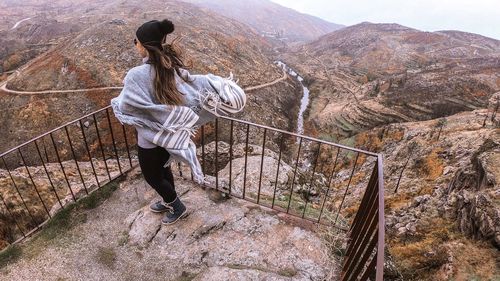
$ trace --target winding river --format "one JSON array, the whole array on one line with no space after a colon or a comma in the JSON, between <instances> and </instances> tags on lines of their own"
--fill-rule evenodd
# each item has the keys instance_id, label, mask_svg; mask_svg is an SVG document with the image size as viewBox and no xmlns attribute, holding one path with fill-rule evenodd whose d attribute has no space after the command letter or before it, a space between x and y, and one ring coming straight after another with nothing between
<instances>
[{"instance_id":1,"label":"winding river","mask_svg":"<svg viewBox=\"0 0 500 281\"><path fill-rule=\"evenodd\" d=\"M304 133L304 113L307 108L309 104L309 95L310 91L309 90L303 83L303 77L302 77L296 72L284 63L285 62L279 61L275 61L276 64L283 69L291 76L297 79L298 83L299 82L303 89L303 96L302 96L298 115L297 120L297 127L296 131L299 135Z\"/></svg>"}]
</instances>

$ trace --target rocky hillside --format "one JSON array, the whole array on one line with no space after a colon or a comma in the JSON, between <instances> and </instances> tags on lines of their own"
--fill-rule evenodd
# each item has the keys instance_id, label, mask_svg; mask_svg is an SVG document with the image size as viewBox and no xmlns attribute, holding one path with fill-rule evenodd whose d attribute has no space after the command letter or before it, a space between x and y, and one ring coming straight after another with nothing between
<instances>
[{"instance_id":1,"label":"rocky hillside","mask_svg":"<svg viewBox=\"0 0 500 281\"><path fill-rule=\"evenodd\" d=\"M427 120L485 107L492 93L500 90L500 62L498 58L500 51L500 41L478 35L453 31L431 32L423 32L395 24L379 24L363 23L328 34L285 55L285 61L305 77L310 87L312 100L308 115L310 133L320 132L326 136L344 137L385 124L421 120Z\"/></svg>"},{"instance_id":2,"label":"rocky hillside","mask_svg":"<svg viewBox=\"0 0 500 281\"><path fill-rule=\"evenodd\" d=\"M498 118L491 120L493 108L457 114L449 117L421 122L411 122L384 126L357 134L351 140L357 146L382 153L385 157L384 169L386 190L385 195L387 241L390 260L394 261L396 268L387 272L386 279L423 280L496 280L500 275L498 252L500 248L500 200L500 168L498 164L500 160L500 122Z\"/></svg>"},{"instance_id":3,"label":"rocky hillside","mask_svg":"<svg viewBox=\"0 0 500 281\"><path fill-rule=\"evenodd\" d=\"M88 12L102 5L105 1L93 1L89 3L85 1L73 1L61 0L59 1L25 1L21 4L17 1L1 1L0 6L0 73L13 71L19 67L68 37L74 35L88 27L99 17ZM71 17L67 15L78 12L80 15L77 21L73 20L77 17Z\"/></svg>"},{"instance_id":4,"label":"rocky hillside","mask_svg":"<svg viewBox=\"0 0 500 281\"><path fill-rule=\"evenodd\" d=\"M271 44L244 24L184 2L143 1L111 3L90 9L87 13L95 15L92 19L92 24L84 30L68 37L12 74L5 86L9 90L30 91L29 95L0 91L2 107L0 118L2 126L11 132L8 138L2 139L0 146L3 150L20 143L20 137L34 136L50 128L107 105L110 99L119 93L115 90L86 91L78 93L60 92L37 94L38 90L57 90L88 89L111 86L121 86L123 77L128 69L142 62L132 42L136 28L148 18L171 18L177 27L173 36L181 36L180 46L193 64L192 73L213 73L227 77L231 71L239 80L239 84L245 88L272 82L283 77L283 73L264 52L271 48ZM293 128L294 118L288 114L289 110L298 111L299 87L293 80L288 79L275 85L248 92L249 98L248 110L240 117L257 122L284 128ZM76 19L83 7L66 14L67 21ZM265 112L273 112L269 115L261 114L263 107ZM46 118L39 118L40 114Z\"/></svg>"},{"instance_id":5,"label":"rocky hillside","mask_svg":"<svg viewBox=\"0 0 500 281\"><path fill-rule=\"evenodd\" d=\"M310 41L330 32L344 27L338 24L332 23L310 15L300 13L292 9L281 6L268 0L250 0L242 1L220 0L184 0L215 11L223 15L245 23L258 31L261 35L269 38L278 39L288 43Z\"/></svg>"}]
</instances>

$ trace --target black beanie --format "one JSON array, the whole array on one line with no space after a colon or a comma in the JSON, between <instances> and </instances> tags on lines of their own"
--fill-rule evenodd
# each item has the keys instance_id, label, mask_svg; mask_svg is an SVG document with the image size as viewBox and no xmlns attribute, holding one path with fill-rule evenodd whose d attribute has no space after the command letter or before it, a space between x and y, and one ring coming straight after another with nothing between
<instances>
[{"instance_id":1,"label":"black beanie","mask_svg":"<svg viewBox=\"0 0 500 281\"><path fill-rule=\"evenodd\" d=\"M137 39L143 44L151 45L161 47L161 43L164 37L168 34L172 33L174 30L174 24L169 20L165 19L161 21L156 20L152 20L145 23L138 28L136 32Z\"/></svg>"}]
</instances>

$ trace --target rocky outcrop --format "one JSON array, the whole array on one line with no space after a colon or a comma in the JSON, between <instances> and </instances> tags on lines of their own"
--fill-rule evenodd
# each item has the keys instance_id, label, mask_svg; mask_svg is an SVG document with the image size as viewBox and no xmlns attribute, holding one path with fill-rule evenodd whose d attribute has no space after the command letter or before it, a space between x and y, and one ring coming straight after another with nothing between
<instances>
[{"instance_id":1,"label":"rocky outcrop","mask_svg":"<svg viewBox=\"0 0 500 281\"><path fill-rule=\"evenodd\" d=\"M500 137L495 119L491 121L491 112L484 109L450 116L443 120L434 120L390 125L356 135L356 146L383 153L385 186L387 248L399 271L405 279L416 280L448 280L452 278L467 280L473 274L485 280L493 279L500 271L495 261L495 256L498 251L499 209L499 187L500 171L497 164L500 160ZM396 278L398 273L386 278ZM482 125L488 113L488 121ZM484 267L478 267L476 263L481 263ZM426 268L425 273L420 268Z\"/></svg>"},{"instance_id":2,"label":"rocky outcrop","mask_svg":"<svg viewBox=\"0 0 500 281\"><path fill-rule=\"evenodd\" d=\"M338 263L328 257L328 250L322 237L311 228L305 229L281 219L275 212L271 212L246 201L233 198L223 201L212 202L206 191L191 182L176 177L177 192L188 209L189 216L174 225L161 226L162 214L149 212L149 204L158 200L158 196L144 181L138 167L130 172L110 198L97 208L86 212L86 220L72 229L57 236L58 241L46 242L35 260L24 256L4 269L1 280L46 280L58 276L74 280L102 279L115 280L210 280L335 280ZM30 241L25 242L27 247L36 247L36 238L32 245ZM64 247L59 247L58 240L65 241Z\"/></svg>"},{"instance_id":3,"label":"rocky outcrop","mask_svg":"<svg viewBox=\"0 0 500 281\"><path fill-rule=\"evenodd\" d=\"M471 237L488 240L492 242L500 250L500 207L498 203L500 198L500 168L497 163L500 163L500 138L486 140L479 150L472 158L469 166L457 171L447 190L447 201L448 213L450 217L456 219L461 232Z\"/></svg>"}]
</instances>

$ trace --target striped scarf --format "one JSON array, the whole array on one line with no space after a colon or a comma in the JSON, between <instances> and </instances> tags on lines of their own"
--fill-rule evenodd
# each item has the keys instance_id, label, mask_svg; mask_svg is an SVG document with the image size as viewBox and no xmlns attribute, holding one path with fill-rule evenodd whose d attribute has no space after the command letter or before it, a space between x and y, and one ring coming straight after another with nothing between
<instances>
[{"instance_id":1,"label":"striped scarf","mask_svg":"<svg viewBox=\"0 0 500 281\"><path fill-rule=\"evenodd\" d=\"M127 74L124 80L124 87L119 96L110 100L115 115L121 124L127 124L146 128L146 133L142 136L147 140L166 149L172 155L164 166L167 167L172 161L180 161L188 164L192 170L193 178L196 182L203 184L205 180L201 166L196 155L196 145L191 139L199 126L212 120L199 120L199 116L188 106L176 106L154 103L152 94L151 72L146 66L132 68ZM211 74L203 75L191 75L185 70L184 74L189 75L191 81L178 84L178 88L183 93L193 95L202 109L209 112L214 117L237 113L243 109L246 103L246 95L233 79L232 74L229 78L225 78Z\"/></svg>"}]
</instances>

